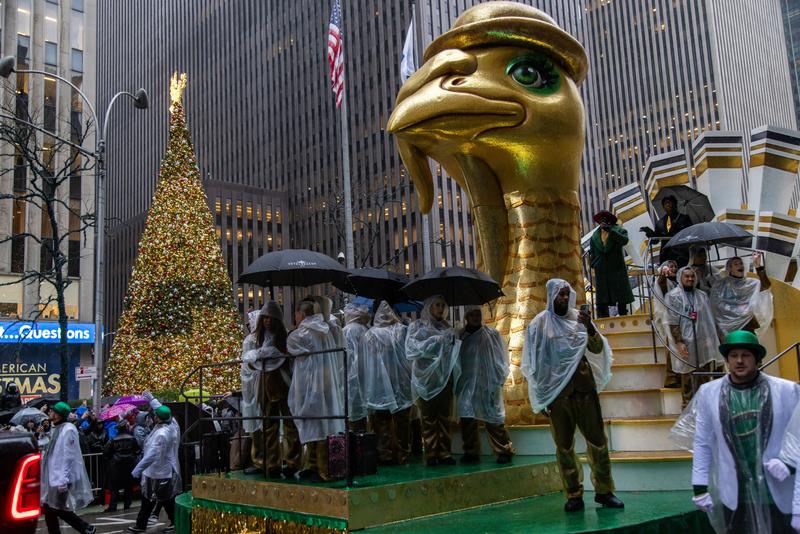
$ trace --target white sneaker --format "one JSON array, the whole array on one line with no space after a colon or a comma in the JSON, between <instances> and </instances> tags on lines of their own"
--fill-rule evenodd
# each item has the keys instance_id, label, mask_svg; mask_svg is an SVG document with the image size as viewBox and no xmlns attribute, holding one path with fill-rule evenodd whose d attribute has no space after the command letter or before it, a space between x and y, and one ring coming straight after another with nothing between
<instances>
[{"instance_id":1,"label":"white sneaker","mask_svg":"<svg viewBox=\"0 0 800 534\"><path fill-rule=\"evenodd\" d=\"M148 526L152 526L154 524L159 522L159 520L158 516L152 515L148 517Z\"/></svg>"}]
</instances>

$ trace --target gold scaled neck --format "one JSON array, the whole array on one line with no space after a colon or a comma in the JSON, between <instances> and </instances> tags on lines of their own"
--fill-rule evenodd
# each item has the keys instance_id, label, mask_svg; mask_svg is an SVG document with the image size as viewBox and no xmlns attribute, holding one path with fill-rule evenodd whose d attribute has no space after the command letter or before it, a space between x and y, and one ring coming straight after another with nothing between
<instances>
[{"instance_id":1,"label":"gold scaled neck","mask_svg":"<svg viewBox=\"0 0 800 534\"><path fill-rule=\"evenodd\" d=\"M180 75L176 72L174 72L170 81L170 111L172 111L174 104L181 104L183 91L187 84L187 77L186 73L181 73Z\"/></svg>"}]
</instances>

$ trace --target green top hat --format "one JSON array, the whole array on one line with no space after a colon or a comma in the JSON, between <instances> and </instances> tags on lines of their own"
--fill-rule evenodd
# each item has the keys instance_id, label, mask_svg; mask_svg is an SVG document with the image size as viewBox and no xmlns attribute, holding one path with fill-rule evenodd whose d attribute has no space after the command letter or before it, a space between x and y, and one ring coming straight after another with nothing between
<instances>
[{"instance_id":1,"label":"green top hat","mask_svg":"<svg viewBox=\"0 0 800 534\"><path fill-rule=\"evenodd\" d=\"M64 418L68 417L71 410L70 406L66 402L60 401L55 404L52 408L52 410L59 414Z\"/></svg>"},{"instance_id":2,"label":"green top hat","mask_svg":"<svg viewBox=\"0 0 800 534\"><path fill-rule=\"evenodd\" d=\"M756 335L752 332L745 330L736 330L727 334L725 341L719 348L721 354L726 358L732 349L741 348L747 349L752 351L758 360L762 360L766 354L766 348L760 344Z\"/></svg>"}]
</instances>

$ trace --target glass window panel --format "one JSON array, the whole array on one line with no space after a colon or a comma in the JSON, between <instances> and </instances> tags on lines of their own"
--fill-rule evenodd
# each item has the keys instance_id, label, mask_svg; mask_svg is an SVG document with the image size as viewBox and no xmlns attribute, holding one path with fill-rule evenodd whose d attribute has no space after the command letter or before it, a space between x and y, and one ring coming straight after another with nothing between
<instances>
[{"instance_id":1,"label":"glass window panel","mask_svg":"<svg viewBox=\"0 0 800 534\"><path fill-rule=\"evenodd\" d=\"M83 72L83 51L73 48L71 55L71 67L73 71L81 73Z\"/></svg>"},{"instance_id":2,"label":"glass window panel","mask_svg":"<svg viewBox=\"0 0 800 534\"><path fill-rule=\"evenodd\" d=\"M78 11L83 12L84 10L84 0L72 0L72 9Z\"/></svg>"},{"instance_id":3,"label":"glass window panel","mask_svg":"<svg viewBox=\"0 0 800 534\"><path fill-rule=\"evenodd\" d=\"M45 16L44 29L45 33L44 40L56 43L58 42L58 6L51 3L45 3Z\"/></svg>"},{"instance_id":4,"label":"glass window panel","mask_svg":"<svg viewBox=\"0 0 800 534\"><path fill-rule=\"evenodd\" d=\"M31 32L31 22L32 4L31 0L18 0L17 5L17 33L23 35L30 36Z\"/></svg>"},{"instance_id":5,"label":"glass window panel","mask_svg":"<svg viewBox=\"0 0 800 534\"><path fill-rule=\"evenodd\" d=\"M45 41L45 61L46 65L53 66L57 66L58 62L58 51L57 44L54 42Z\"/></svg>"},{"instance_id":6,"label":"glass window panel","mask_svg":"<svg viewBox=\"0 0 800 534\"><path fill-rule=\"evenodd\" d=\"M30 52L30 37L22 34L18 34L17 39L17 55L18 59L28 59Z\"/></svg>"},{"instance_id":7,"label":"glass window panel","mask_svg":"<svg viewBox=\"0 0 800 534\"><path fill-rule=\"evenodd\" d=\"M73 10L71 13L70 36L70 44L73 49L84 50L84 14Z\"/></svg>"}]
</instances>

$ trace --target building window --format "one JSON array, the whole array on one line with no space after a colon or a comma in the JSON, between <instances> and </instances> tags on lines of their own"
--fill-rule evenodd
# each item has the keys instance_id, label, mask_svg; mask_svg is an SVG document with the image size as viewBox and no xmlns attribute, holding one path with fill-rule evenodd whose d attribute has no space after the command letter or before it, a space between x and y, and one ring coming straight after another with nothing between
<instances>
[{"instance_id":1,"label":"building window","mask_svg":"<svg viewBox=\"0 0 800 534\"><path fill-rule=\"evenodd\" d=\"M84 0L72 0L72 9L79 12L83 12L84 10Z\"/></svg>"},{"instance_id":2,"label":"building window","mask_svg":"<svg viewBox=\"0 0 800 534\"><path fill-rule=\"evenodd\" d=\"M45 64L48 66L57 67L58 52L58 48L56 43L47 41L45 44Z\"/></svg>"},{"instance_id":3,"label":"building window","mask_svg":"<svg viewBox=\"0 0 800 534\"><path fill-rule=\"evenodd\" d=\"M72 70L79 73L83 73L83 51L73 48L71 56L71 66Z\"/></svg>"}]
</instances>

